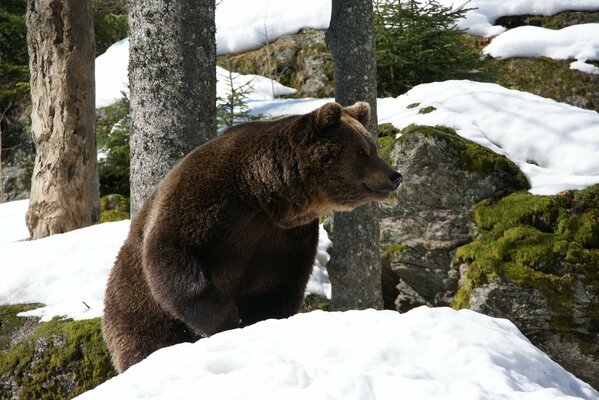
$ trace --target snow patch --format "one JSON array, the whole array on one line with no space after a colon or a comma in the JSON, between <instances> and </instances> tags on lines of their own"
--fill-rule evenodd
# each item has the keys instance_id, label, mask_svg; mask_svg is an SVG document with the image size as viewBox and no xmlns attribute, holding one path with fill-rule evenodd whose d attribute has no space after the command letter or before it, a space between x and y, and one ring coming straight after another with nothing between
<instances>
[{"instance_id":1,"label":"snow patch","mask_svg":"<svg viewBox=\"0 0 599 400\"><path fill-rule=\"evenodd\" d=\"M245 328L224 332L194 343L181 344L159 350L120 375L76 398L80 400L109 399L187 399L199 396L203 399L375 399L453 400L474 399L499 400L552 400L597 399L599 394L588 385L573 376L532 345L511 322L482 315L471 311L421 307L402 314L390 311L313 312L294 316L286 320L267 320Z\"/></svg>"}]
</instances>

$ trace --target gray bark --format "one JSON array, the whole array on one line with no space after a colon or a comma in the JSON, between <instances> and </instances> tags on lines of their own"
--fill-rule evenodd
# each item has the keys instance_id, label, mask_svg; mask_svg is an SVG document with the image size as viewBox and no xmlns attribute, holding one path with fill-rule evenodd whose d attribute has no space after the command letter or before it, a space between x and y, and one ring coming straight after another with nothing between
<instances>
[{"instance_id":1,"label":"gray bark","mask_svg":"<svg viewBox=\"0 0 599 400\"><path fill-rule=\"evenodd\" d=\"M381 271L379 225L376 206L371 203L348 213L335 213L333 219L333 246L331 258L327 266L332 285L332 308L339 310L372 308L381 309L383 304L381 290ZM347 106L359 101L367 101L371 107L371 120L367 127L375 140L378 136L376 110L376 66L372 0L333 0L331 22L325 39L331 50L335 72L335 98L342 105Z\"/></svg>"},{"instance_id":2,"label":"gray bark","mask_svg":"<svg viewBox=\"0 0 599 400\"><path fill-rule=\"evenodd\" d=\"M94 75L95 48L92 6L90 0L29 0L27 6L28 48L30 60L32 111L32 134L36 152L27 222L31 237L35 239L88 226L97 222L99 195L95 133L95 98Z\"/></svg>"},{"instance_id":3,"label":"gray bark","mask_svg":"<svg viewBox=\"0 0 599 400\"><path fill-rule=\"evenodd\" d=\"M216 79L215 2L206 0L129 0L130 51L129 72L131 115L130 146L131 150L131 211L134 216L145 200L165 175L180 159L194 148L216 135Z\"/></svg>"}]
</instances>

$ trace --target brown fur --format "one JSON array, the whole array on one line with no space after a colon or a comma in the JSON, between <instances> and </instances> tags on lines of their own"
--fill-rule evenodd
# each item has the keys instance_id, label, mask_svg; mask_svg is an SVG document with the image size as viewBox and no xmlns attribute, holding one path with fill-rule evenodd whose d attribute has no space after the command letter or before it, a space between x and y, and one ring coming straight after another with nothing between
<instances>
[{"instance_id":1,"label":"brown fur","mask_svg":"<svg viewBox=\"0 0 599 400\"><path fill-rule=\"evenodd\" d=\"M337 103L329 103L311 113L267 122L255 122L239 125L194 150L173 169L148 199L132 223L130 233L118 256L107 285L103 331L116 367L120 373L159 348L212 335L221 331L251 324L269 318L284 318L295 314L302 303L305 287L312 269L318 240L318 215L333 209L347 210L370 201L384 199L398 184L399 175L385 164L376 154L376 147L362 124L368 122L369 110L366 102L342 109Z\"/></svg>"}]
</instances>

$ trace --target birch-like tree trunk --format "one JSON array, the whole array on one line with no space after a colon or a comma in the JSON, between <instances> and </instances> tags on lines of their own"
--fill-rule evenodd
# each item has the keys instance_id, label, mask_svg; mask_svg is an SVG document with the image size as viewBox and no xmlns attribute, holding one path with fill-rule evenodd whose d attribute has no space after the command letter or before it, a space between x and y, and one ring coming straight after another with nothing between
<instances>
[{"instance_id":1,"label":"birch-like tree trunk","mask_svg":"<svg viewBox=\"0 0 599 400\"><path fill-rule=\"evenodd\" d=\"M27 13L28 43L32 105L32 134L36 152L29 207L26 218L31 238L35 239L88 226L97 222L99 197L95 129L95 97L94 74L95 50L93 17L91 0L28 0Z\"/></svg>"},{"instance_id":2,"label":"birch-like tree trunk","mask_svg":"<svg viewBox=\"0 0 599 400\"><path fill-rule=\"evenodd\" d=\"M215 0L129 0L130 53L129 72L131 115L130 147L131 155L131 210L133 215L138 212L144 201L166 174L180 159L194 148L216 135L216 75Z\"/></svg>"},{"instance_id":3,"label":"birch-like tree trunk","mask_svg":"<svg viewBox=\"0 0 599 400\"><path fill-rule=\"evenodd\" d=\"M372 203L360 207L351 212L335 213L333 219L333 246L331 258L327 266L332 286L332 307L337 310L375 308L382 309L380 243L377 207ZM353 104L357 101L367 101L371 107L371 120L367 127L376 141L378 133L377 126L376 101L377 100L375 46L373 12L372 0L333 0L331 22L326 35L326 41L331 50L335 74L335 98L343 107Z\"/></svg>"}]
</instances>

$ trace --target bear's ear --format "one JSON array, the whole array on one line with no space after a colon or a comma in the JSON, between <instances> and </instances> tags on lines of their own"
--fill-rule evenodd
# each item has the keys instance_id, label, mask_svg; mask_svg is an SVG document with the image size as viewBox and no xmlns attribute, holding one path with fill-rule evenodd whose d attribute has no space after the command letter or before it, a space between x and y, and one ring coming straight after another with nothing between
<instances>
[{"instance_id":1,"label":"bear's ear","mask_svg":"<svg viewBox=\"0 0 599 400\"><path fill-rule=\"evenodd\" d=\"M342 107L338 103L334 102L330 102L312 112L313 118L313 126L316 131L319 131L331 126L338 124L341 117Z\"/></svg>"},{"instance_id":2,"label":"bear's ear","mask_svg":"<svg viewBox=\"0 0 599 400\"><path fill-rule=\"evenodd\" d=\"M368 103L360 101L351 106L343 108L343 110L357 120L363 125L367 125L370 119L370 107Z\"/></svg>"}]
</instances>

